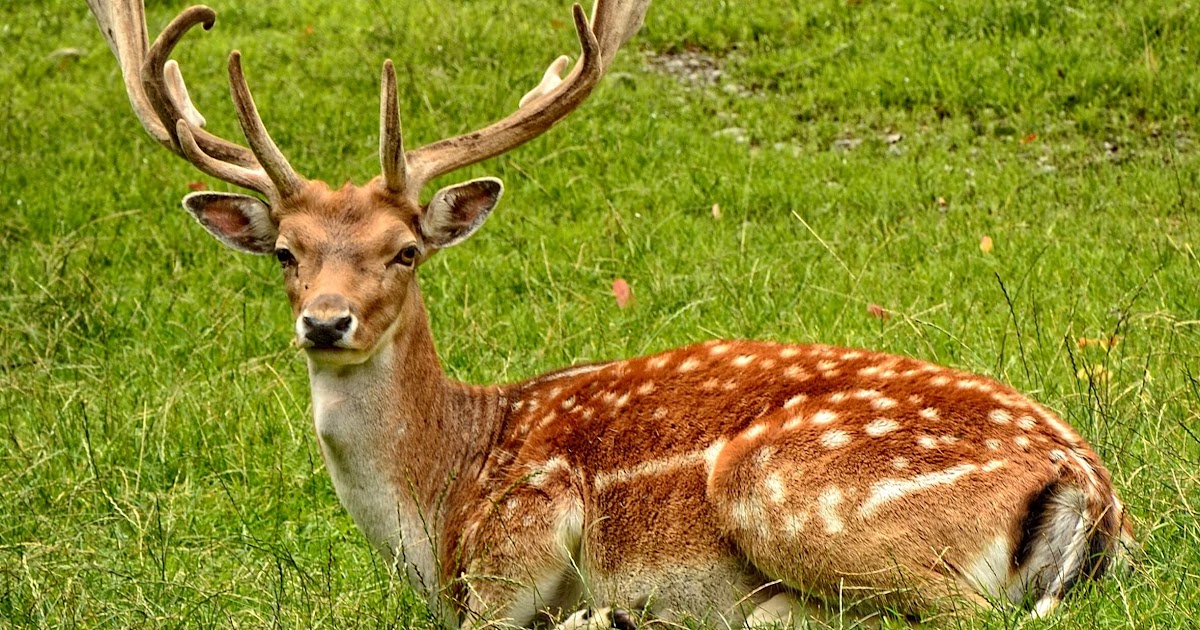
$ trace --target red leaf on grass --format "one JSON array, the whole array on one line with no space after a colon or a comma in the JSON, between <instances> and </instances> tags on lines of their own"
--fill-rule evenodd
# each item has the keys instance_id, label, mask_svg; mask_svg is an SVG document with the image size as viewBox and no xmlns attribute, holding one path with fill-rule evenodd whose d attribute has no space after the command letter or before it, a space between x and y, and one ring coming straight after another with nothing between
<instances>
[{"instance_id":1,"label":"red leaf on grass","mask_svg":"<svg viewBox=\"0 0 1200 630\"><path fill-rule=\"evenodd\" d=\"M612 284L612 291L618 307L622 309L626 308L632 302L632 291L627 281L622 278L616 278Z\"/></svg>"},{"instance_id":2,"label":"red leaf on grass","mask_svg":"<svg viewBox=\"0 0 1200 630\"><path fill-rule=\"evenodd\" d=\"M869 304L867 307L867 311L870 316L883 320L889 319L891 315L888 311L881 306L876 304Z\"/></svg>"},{"instance_id":3,"label":"red leaf on grass","mask_svg":"<svg viewBox=\"0 0 1200 630\"><path fill-rule=\"evenodd\" d=\"M207 190L207 186L205 182L201 181L193 181L188 183L189 190L194 191L200 191Z\"/></svg>"},{"instance_id":4,"label":"red leaf on grass","mask_svg":"<svg viewBox=\"0 0 1200 630\"><path fill-rule=\"evenodd\" d=\"M1035 141L1038 137L1038 133L1030 133L1022 138L1021 143L1024 144L1029 144Z\"/></svg>"}]
</instances>

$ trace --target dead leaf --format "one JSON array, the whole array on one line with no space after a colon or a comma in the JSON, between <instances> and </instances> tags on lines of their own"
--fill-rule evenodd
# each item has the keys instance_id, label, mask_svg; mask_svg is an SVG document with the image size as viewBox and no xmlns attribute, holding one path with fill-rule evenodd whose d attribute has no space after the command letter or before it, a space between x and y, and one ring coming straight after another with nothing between
<instances>
[{"instance_id":1,"label":"dead leaf","mask_svg":"<svg viewBox=\"0 0 1200 630\"><path fill-rule=\"evenodd\" d=\"M192 192L207 190L207 184L202 181L193 181L188 183L188 187Z\"/></svg>"},{"instance_id":2,"label":"dead leaf","mask_svg":"<svg viewBox=\"0 0 1200 630\"><path fill-rule=\"evenodd\" d=\"M624 309L632 303L633 296L631 288L625 279L621 278L616 278L612 284L612 291L618 307Z\"/></svg>"},{"instance_id":3,"label":"dead leaf","mask_svg":"<svg viewBox=\"0 0 1200 630\"><path fill-rule=\"evenodd\" d=\"M985 254L989 254L993 251L994 247L993 241L990 236L984 235L981 239L979 245L981 252Z\"/></svg>"},{"instance_id":4,"label":"dead leaf","mask_svg":"<svg viewBox=\"0 0 1200 630\"><path fill-rule=\"evenodd\" d=\"M1039 134L1032 132L1022 138L1021 143L1024 144L1029 144L1037 140Z\"/></svg>"},{"instance_id":5,"label":"dead leaf","mask_svg":"<svg viewBox=\"0 0 1200 630\"><path fill-rule=\"evenodd\" d=\"M867 311L870 316L876 318L883 320L889 319L891 315L885 308L877 304L869 304L867 307Z\"/></svg>"},{"instance_id":6,"label":"dead leaf","mask_svg":"<svg viewBox=\"0 0 1200 630\"><path fill-rule=\"evenodd\" d=\"M719 220L722 216L721 209L718 203L713 203L711 210L712 216L715 219Z\"/></svg>"},{"instance_id":7,"label":"dead leaf","mask_svg":"<svg viewBox=\"0 0 1200 630\"><path fill-rule=\"evenodd\" d=\"M937 205L940 209L944 209L948 207L948 201L944 197L940 196L936 200Z\"/></svg>"}]
</instances>

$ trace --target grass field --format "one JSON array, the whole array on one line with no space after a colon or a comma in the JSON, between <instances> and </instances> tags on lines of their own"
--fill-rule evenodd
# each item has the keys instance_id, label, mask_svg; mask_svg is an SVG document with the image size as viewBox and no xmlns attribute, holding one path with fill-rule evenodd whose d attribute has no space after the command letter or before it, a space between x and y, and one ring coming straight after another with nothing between
<instances>
[{"instance_id":1,"label":"grass field","mask_svg":"<svg viewBox=\"0 0 1200 630\"><path fill-rule=\"evenodd\" d=\"M1077 592L1050 622L1030 622L1010 610L942 621L950 627L1193 627L1200 615L1200 215L1200 3L1162 0L878 2L748 0L704 3L660 1L599 91L561 127L520 150L455 176L498 175L508 184L504 202L480 234L422 268L422 285L446 371L471 382L511 381L577 361L630 356L716 336L836 343L907 354L994 376L1034 395L1078 427L1107 461L1144 544L1134 571ZM334 495L312 433L304 360L289 344L290 317L274 260L237 255L206 236L178 206L201 176L146 138L129 109L115 64L82 1L48 0L0 7L0 434L0 627L427 627L422 605L378 563ZM267 126L299 171L310 177L362 183L377 173L378 71L384 57L396 58L409 146L473 128L507 113L555 54L576 51L566 1L303 2L210 0L221 17L212 33L191 35L177 53L195 98L219 135L239 137L223 74L226 51L240 48ZM153 34L184 4L157 0L148 9ZM635 304L618 310L610 289L616 277L629 281ZM1108 348L1078 340L1120 338Z\"/></svg>"}]
</instances>

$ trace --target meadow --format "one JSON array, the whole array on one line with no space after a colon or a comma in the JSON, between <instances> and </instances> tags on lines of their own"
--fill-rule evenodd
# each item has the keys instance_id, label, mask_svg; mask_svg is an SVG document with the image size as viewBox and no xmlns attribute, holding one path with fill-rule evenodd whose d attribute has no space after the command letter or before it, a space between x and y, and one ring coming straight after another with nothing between
<instances>
[{"instance_id":1,"label":"meadow","mask_svg":"<svg viewBox=\"0 0 1200 630\"><path fill-rule=\"evenodd\" d=\"M506 181L507 195L479 235L425 264L419 274L445 370L467 382L509 382L574 362L632 356L714 337L833 343L905 354L993 376L1031 394L1074 424L1106 460L1142 543L1132 571L1076 591L1055 619L1034 622L1012 609L934 620L933 625L960 628L1193 627L1200 615L1200 215L1200 4L1192 1L906 0L658 2L600 87L563 125L520 149L434 183L494 174ZM0 5L0 531L0 627L433 627L422 604L380 565L333 493L313 435L304 358L290 344L290 316L275 260L238 255L209 238L178 205L193 186L227 190L150 141L130 111L115 62L82 1L48 0ZM566 1L210 1L220 16L213 32L193 32L176 52L196 102L218 135L240 137L223 70L227 51L239 48L266 124L297 170L310 177L361 183L377 174L378 74L383 58L396 59L408 146L469 130L507 114L555 55L577 52ZM185 4L175 0L152 0L147 12L154 34ZM627 280L634 300L619 309L611 287Z\"/></svg>"}]
</instances>

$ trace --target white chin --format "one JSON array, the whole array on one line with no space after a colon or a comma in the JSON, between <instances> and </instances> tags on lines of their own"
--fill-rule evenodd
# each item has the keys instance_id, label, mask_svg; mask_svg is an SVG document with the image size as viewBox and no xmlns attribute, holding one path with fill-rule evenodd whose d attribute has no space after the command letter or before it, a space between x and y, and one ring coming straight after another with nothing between
<instances>
[{"instance_id":1,"label":"white chin","mask_svg":"<svg viewBox=\"0 0 1200 630\"><path fill-rule=\"evenodd\" d=\"M361 364L371 357L371 352L354 349L335 348L331 349L320 349L308 347L304 349L310 361L322 365L344 366Z\"/></svg>"}]
</instances>

